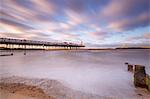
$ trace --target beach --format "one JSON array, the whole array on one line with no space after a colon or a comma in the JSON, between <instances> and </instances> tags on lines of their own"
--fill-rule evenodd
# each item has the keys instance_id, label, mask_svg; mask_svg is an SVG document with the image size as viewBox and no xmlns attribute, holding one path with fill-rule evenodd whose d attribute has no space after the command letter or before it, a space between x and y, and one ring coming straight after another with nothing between
<instances>
[{"instance_id":1,"label":"beach","mask_svg":"<svg viewBox=\"0 0 150 99\"><path fill-rule=\"evenodd\" d=\"M41 79L31 79L13 76L11 77L3 78L3 76L0 80L1 97L4 97L1 99L13 99L11 98L13 95L14 99L19 99L19 97L27 98L28 97L32 99L113 99L110 97L99 96L97 95L84 93L82 92L73 90L64 86L59 82L55 80Z\"/></svg>"},{"instance_id":2,"label":"beach","mask_svg":"<svg viewBox=\"0 0 150 99\"><path fill-rule=\"evenodd\" d=\"M11 77L7 77L3 78L3 76L0 80L0 95L1 99L118 99L117 97L113 96L114 97L104 96L100 96L92 94L89 94L78 91L73 90L62 85L62 84L55 80L42 79L26 78L13 76ZM128 97L128 99L149 99L150 95L150 93L145 89L139 88L135 90L137 94L132 96L133 97Z\"/></svg>"},{"instance_id":3,"label":"beach","mask_svg":"<svg viewBox=\"0 0 150 99\"><path fill-rule=\"evenodd\" d=\"M25 95L14 93L12 93L8 91L4 90L0 90L0 95L1 99L42 99L44 98L32 97Z\"/></svg>"}]
</instances>

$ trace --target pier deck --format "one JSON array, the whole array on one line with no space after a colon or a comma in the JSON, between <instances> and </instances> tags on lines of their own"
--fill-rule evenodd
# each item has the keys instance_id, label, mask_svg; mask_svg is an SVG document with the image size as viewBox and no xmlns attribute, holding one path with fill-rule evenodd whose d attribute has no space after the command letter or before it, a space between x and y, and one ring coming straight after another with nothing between
<instances>
[{"instance_id":1,"label":"pier deck","mask_svg":"<svg viewBox=\"0 0 150 99\"><path fill-rule=\"evenodd\" d=\"M0 38L0 43L1 45L5 45L5 48L12 48L10 49L16 48L16 45L18 49L19 48L23 49L21 48L26 49L28 48L33 49L31 48L36 49L35 45L36 46L37 46L41 48L42 49L46 49L50 47L56 47L63 48L67 49L65 48L69 49L76 48L76 49L78 48L85 47L84 45L80 44L73 43L67 42L54 42L40 41L29 40L23 39L19 39L5 38Z\"/></svg>"}]
</instances>

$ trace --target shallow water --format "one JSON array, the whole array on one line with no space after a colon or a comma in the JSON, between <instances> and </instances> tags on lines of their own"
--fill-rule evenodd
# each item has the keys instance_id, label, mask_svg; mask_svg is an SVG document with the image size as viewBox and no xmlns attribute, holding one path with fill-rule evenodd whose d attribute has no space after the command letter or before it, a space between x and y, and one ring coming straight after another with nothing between
<instances>
[{"instance_id":1,"label":"shallow water","mask_svg":"<svg viewBox=\"0 0 150 99\"><path fill-rule=\"evenodd\" d=\"M146 72L150 74L150 50L146 50L138 49L136 50L133 49L129 50L111 50L89 51L27 51L27 55L23 55L23 51L14 51L14 56L10 56L0 57L0 74L3 75L12 75L30 77L39 78L43 78L56 79L60 81L66 85L67 86L74 89L79 90L84 92L97 94L103 96L124 97L128 96L128 97L132 96L136 94L135 89L133 83L133 74L129 72L127 72L127 66L123 63L128 62L132 64L138 64L146 66ZM11 53L9 52L1 52L1 54L6 53Z\"/></svg>"}]
</instances>

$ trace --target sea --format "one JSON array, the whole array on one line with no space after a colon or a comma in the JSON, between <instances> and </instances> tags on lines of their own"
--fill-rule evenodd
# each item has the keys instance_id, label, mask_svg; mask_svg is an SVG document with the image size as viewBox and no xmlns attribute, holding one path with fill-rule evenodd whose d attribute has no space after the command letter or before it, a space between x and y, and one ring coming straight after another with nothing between
<instances>
[{"instance_id":1,"label":"sea","mask_svg":"<svg viewBox=\"0 0 150 99\"><path fill-rule=\"evenodd\" d=\"M24 55L24 51L18 51L2 50L1 49L0 54L4 54L13 53L13 56L1 56L0 59L0 75L7 76L16 76L32 78L39 78L54 79L59 81L69 88L87 93L90 93L99 95L104 96L113 96L124 97L128 96L128 97L132 96L136 94L135 89L133 82L133 73L127 71L127 65L125 65L125 61L132 65L141 65L146 67L146 73L150 75L150 49L119 49L117 50L73 50L51 51L44 51L32 50L26 51L26 55Z\"/></svg>"}]
</instances>

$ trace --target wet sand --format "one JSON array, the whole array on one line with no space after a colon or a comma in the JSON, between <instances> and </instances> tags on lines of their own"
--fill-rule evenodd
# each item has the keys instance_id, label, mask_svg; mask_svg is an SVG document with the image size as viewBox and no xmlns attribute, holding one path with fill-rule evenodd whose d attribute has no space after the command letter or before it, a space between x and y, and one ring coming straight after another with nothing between
<instances>
[{"instance_id":1,"label":"wet sand","mask_svg":"<svg viewBox=\"0 0 150 99\"><path fill-rule=\"evenodd\" d=\"M29 96L16 93L12 93L6 90L0 90L0 99L42 99L44 98L32 97Z\"/></svg>"},{"instance_id":2,"label":"wet sand","mask_svg":"<svg viewBox=\"0 0 150 99\"><path fill-rule=\"evenodd\" d=\"M1 93L0 97L2 97L2 99L114 99L111 97L101 96L90 94L85 93L78 91L73 90L64 86L59 82L55 80L41 79L35 79L25 78L13 76L11 77L7 77L3 78L3 76L0 80L0 93Z\"/></svg>"},{"instance_id":3,"label":"wet sand","mask_svg":"<svg viewBox=\"0 0 150 99\"><path fill-rule=\"evenodd\" d=\"M35 86L26 85L21 83L0 83L1 90L2 94L1 95L2 99L12 99L13 96L14 98L15 99L20 99L24 98L29 99L27 98L31 99L29 98L34 99L55 99L45 94L42 89Z\"/></svg>"},{"instance_id":4,"label":"wet sand","mask_svg":"<svg viewBox=\"0 0 150 99\"><path fill-rule=\"evenodd\" d=\"M42 79L24 78L22 77L12 76L10 77L2 77L0 80L0 99L119 99L116 97L102 96L91 94L84 93L79 91L76 91L65 86L59 82L55 80ZM126 97L129 99L149 99L150 95L150 92L144 89L137 88L136 90L135 90L137 94L132 96L133 97Z\"/></svg>"}]
</instances>

